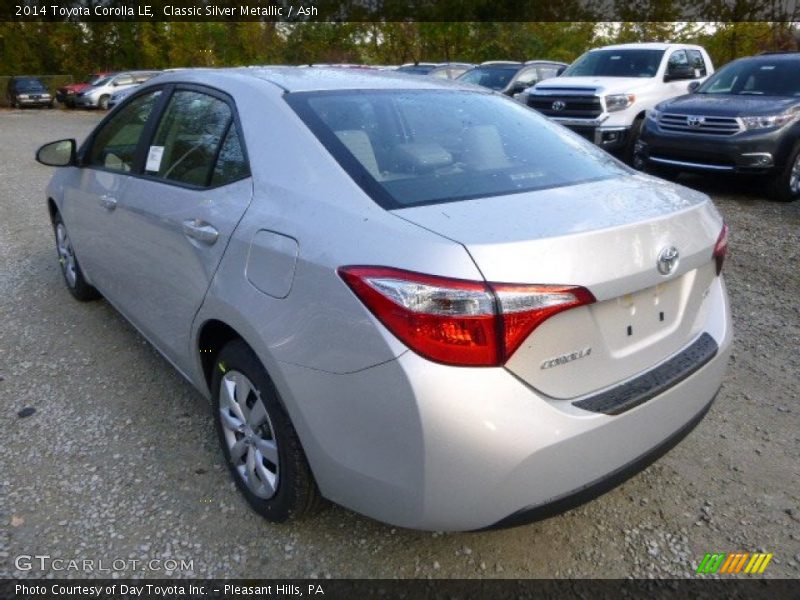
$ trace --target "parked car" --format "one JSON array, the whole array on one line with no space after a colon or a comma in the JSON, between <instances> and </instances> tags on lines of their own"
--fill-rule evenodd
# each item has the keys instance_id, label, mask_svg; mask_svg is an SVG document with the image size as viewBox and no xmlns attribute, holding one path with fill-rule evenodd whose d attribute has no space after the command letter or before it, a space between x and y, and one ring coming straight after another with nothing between
<instances>
[{"instance_id":1,"label":"parked car","mask_svg":"<svg viewBox=\"0 0 800 600\"><path fill-rule=\"evenodd\" d=\"M432 63L418 62L416 63L407 63L400 66L395 69L397 72L420 75L428 75L433 70L439 66L439 63Z\"/></svg>"},{"instance_id":2,"label":"parked car","mask_svg":"<svg viewBox=\"0 0 800 600\"><path fill-rule=\"evenodd\" d=\"M517 94L539 81L557 76L567 65L559 62L534 60L525 63L509 61L491 61L485 62L461 75L457 79L462 82L480 85L510 96Z\"/></svg>"},{"instance_id":3,"label":"parked car","mask_svg":"<svg viewBox=\"0 0 800 600\"><path fill-rule=\"evenodd\" d=\"M465 63L451 62L449 63L444 63L434 68L428 72L429 76L445 79L455 79L470 69L474 68L475 64Z\"/></svg>"},{"instance_id":4,"label":"parked car","mask_svg":"<svg viewBox=\"0 0 800 600\"><path fill-rule=\"evenodd\" d=\"M715 70L706 51L700 46L682 44L640 43L611 46L590 50L569 66L557 80L537 84L526 96L527 105L562 124L606 150L619 152L628 163L632 162L635 145L643 126L646 112L660 102L686 93L690 82L701 82Z\"/></svg>"},{"instance_id":5,"label":"parked car","mask_svg":"<svg viewBox=\"0 0 800 600\"><path fill-rule=\"evenodd\" d=\"M45 84L38 77L28 76L15 76L10 78L7 88L7 101L12 108L35 107L53 107L53 98Z\"/></svg>"},{"instance_id":6,"label":"parked car","mask_svg":"<svg viewBox=\"0 0 800 600\"><path fill-rule=\"evenodd\" d=\"M75 105L79 107L88 108L98 108L106 111L109 107L109 101L113 93L123 89L138 86L159 73L159 71L129 71L118 73L100 80L93 85L75 95Z\"/></svg>"},{"instance_id":7,"label":"parked car","mask_svg":"<svg viewBox=\"0 0 800 600\"><path fill-rule=\"evenodd\" d=\"M136 90L137 86L128 86L113 93L112 94L107 103L107 108L110 109L118 104Z\"/></svg>"},{"instance_id":8,"label":"parked car","mask_svg":"<svg viewBox=\"0 0 800 600\"><path fill-rule=\"evenodd\" d=\"M92 86L97 84L101 80L115 74L111 72L98 72L87 75L83 82L68 84L61 87L56 90L56 100L61 103L71 108L75 107L75 96L79 93Z\"/></svg>"},{"instance_id":9,"label":"parked car","mask_svg":"<svg viewBox=\"0 0 800 600\"><path fill-rule=\"evenodd\" d=\"M708 196L634 171L512 99L472 86L378 72L241 68L168 73L138 88L77 147L73 139L40 147L37 160L57 167L46 196L66 287L78 301L104 296L203 394L211 399L222 451L237 485L252 508L274 522L309 513L324 497L377 519L414 529L463 530L507 526L554 514L608 490L670 448L702 418L721 384L731 348L732 324L721 270L726 251L726 228Z\"/></svg>"},{"instance_id":10,"label":"parked car","mask_svg":"<svg viewBox=\"0 0 800 600\"><path fill-rule=\"evenodd\" d=\"M776 199L788 201L800 196L800 53L767 54L740 59L729 63L691 93L659 104L649 112L637 152L638 159L660 174L670 176L682 171L755 175L765 176L771 195Z\"/></svg>"}]
</instances>

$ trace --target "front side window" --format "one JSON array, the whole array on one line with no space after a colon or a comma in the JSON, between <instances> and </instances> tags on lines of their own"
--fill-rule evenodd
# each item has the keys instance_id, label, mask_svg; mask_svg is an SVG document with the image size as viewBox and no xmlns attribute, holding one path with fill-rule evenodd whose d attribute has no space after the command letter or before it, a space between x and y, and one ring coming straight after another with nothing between
<instances>
[{"instance_id":1,"label":"front side window","mask_svg":"<svg viewBox=\"0 0 800 600\"><path fill-rule=\"evenodd\" d=\"M137 146L142 133L158 98L162 90L157 90L138 97L124 106L97 132L92 143L88 159L89 165L117 171L127 172L132 170Z\"/></svg>"},{"instance_id":2,"label":"front side window","mask_svg":"<svg viewBox=\"0 0 800 600\"><path fill-rule=\"evenodd\" d=\"M669 62L669 66L672 67L685 66L689 64L687 55L684 50L677 50L670 55Z\"/></svg>"},{"instance_id":3,"label":"front side window","mask_svg":"<svg viewBox=\"0 0 800 600\"><path fill-rule=\"evenodd\" d=\"M629 171L596 147L516 102L496 95L478 92L428 90L398 91L377 91L293 93L286 96L287 101L347 172L378 204L388 209L502 195L570 185L623 175Z\"/></svg>"},{"instance_id":4,"label":"front side window","mask_svg":"<svg viewBox=\"0 0 800 600\"><path fill-rule=\"evenodd\" d=\"M687 51L690 63L694 68L698 77L704 77L707 75L707 71L705 63L702 54L699 50L689 50Z\"/></svg>"},{"instance_id":5,"label":"front side window","mask_svg":"<svg viewBox=\"0 0 800 600\"><path fill-rule=\"evenodd\" d=\"M539 67L539 80L541 81L558 76L558 67Z\"/></svg>"},{"instance_id":6,"label":"front side window","mask_svg":"<svg viewBox=\"0 0 800 600\"><path fill-rule=\"evenodd\" d=\"M505 89L511 80L518 71L520 67L477 67L468 71L458 78L459 81L482 86L495 90L501 90Z\"/></svg>"},{"instance_id":7,"label":"front side window","mask_svg":"<svg viewBox=\"0 0 800 600\"><path fill-rule=\"evenodd\" d=\"M527 86L531 86L538 81L538 70L534 67L524 69L520 72L515 81L515 84L523 84Z\"/></svg>"},{"instance_id":8,"label":"front side window","mask_svg":"<svg viewBox=\"0 0 800 600\"><path fill-rule=\"evenodd\" d=\"M173 94L162 117L154 138L149 149L145 169L147 174L177 182L197 186L208 186L221 142L232 122L232 112L227 103L210 95L194 91L179 90Z\"/></svg>"},{"instance_id":9,"label":"front side window","mask_svg":"<svg viewBox=\"0 0 800 600\"><path fill-rule=\"evenodd\" d=\"M800 97L800 61L794 60L741 60L727 65L710 77L696 92L706 94L719 94Z\"/></svg>"},{"instance_id":10,"label":"front side window","mask_svg":"<svg viewBox=\"0 0 800 600\"><path fill-rule=\"evenodd\" d=\"M635 50L597 50L588 52L580 57L565 70L561 77L580 76L627 77L654 77L657 72L665 50L637 49Z\"/></svg>"}]
</instances>

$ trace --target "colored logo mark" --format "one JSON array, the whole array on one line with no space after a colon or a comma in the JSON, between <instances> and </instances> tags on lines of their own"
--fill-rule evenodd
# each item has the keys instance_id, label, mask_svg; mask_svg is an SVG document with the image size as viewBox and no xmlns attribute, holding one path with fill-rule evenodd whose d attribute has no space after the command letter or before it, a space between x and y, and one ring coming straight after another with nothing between
<instances>
[{"instance_id":1,"label":"colored logo mark","mask_svg":"<svg viewBox=\"0 0 800 600\"><path fill-rule=\"evenodd\" d=\"M760 574L764 572L767 566L773 557L773 553L758 553L736 552L734 553L706 553L699 565L696 572L698 574L711 574L715 573L726 574L736 574L740 573L751 574Z\"/></svg>"}]
</instances>

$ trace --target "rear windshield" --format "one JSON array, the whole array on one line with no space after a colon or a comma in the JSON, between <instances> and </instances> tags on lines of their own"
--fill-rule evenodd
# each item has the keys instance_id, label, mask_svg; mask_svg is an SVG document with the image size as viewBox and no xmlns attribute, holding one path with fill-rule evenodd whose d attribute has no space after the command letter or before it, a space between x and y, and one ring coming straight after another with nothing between
<instances>
[{"instance_id":1,"label":"rear windshield","mask_svg":"<svg viewBox=\"0 0 800 600\"><path fill-rule=\"evenodd\" d=\"M500 90L504 89L515 75L522 67L521 66L497 67L477 67L470 70L458 77L459 81L467 83L479 85L495 90Z\"/></svg>"},{"instance_id":2,"label":"rear windshield","mask_svg":"<svg viewBox=\"0 0 800 600\"><path fill-rule=\"evenodd\" d=\"M696 92L705 94L754 95L781 96L800 96L800 60L784 60L771 61L757 60L748 60L732 63L722 68L705 82Z\"/></svg>"},{"instance_id":3,"label":"rear windshield","mask_svg":"<svg viewBox=\"0 0 800 600\"><path fill-rule=\"evenodd\" d=\"M487 93L444 90L382 90L364 91L293 93L286 96L287 101L348 174L380 205L388 209L502 195L570 185L628 174L625 167L591 144L507 97Z\"/></svg>"},{"instance_id":4,"label":"rear windshield","mask_svg":"<svg viewBox=\"0 0 800 600\"><path fill-rule=\"evenodd\" d=\"M637 49L635 50L597 50L588 52L581 56L564 71L561 77L578 76L631 77L649 78L656 75L665 50Z\"/></svg>"}]
</instances>

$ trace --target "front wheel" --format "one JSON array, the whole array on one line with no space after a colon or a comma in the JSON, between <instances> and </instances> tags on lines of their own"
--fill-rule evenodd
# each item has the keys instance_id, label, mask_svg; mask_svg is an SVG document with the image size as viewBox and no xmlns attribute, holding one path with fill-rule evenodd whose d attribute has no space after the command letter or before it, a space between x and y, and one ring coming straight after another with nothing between
<instances>
[{"instance_id":1,"label":"front wheel","mask_svg":"<svg viewBox=\"0 0 800 600\"><path fill-rule=\"evenodd\" d=\"M644 162L640 154L636 152L636 145L640 137L644 123L643 117L638 117L634 122L629 131L629 136L624 149L623 156L624 161L635 169L640 171L644 169Z\"/></svg>"},{"instance_id":2,"label":"front wheel","mask_svg":"<svg viewBox=\"0 0 800 600\"><path fill-rule=\"evenodd\" d=\"M110 96L108 95L105 95L101 96L98 102L98 107L102 110L108 110L109 106L109 102Z\"/></svg>"},{"instance_id":3,"label":"front wheel","mask_svg":"<svg viewBox=\"0 0 800 600\"><path fill-rule=\"evenodd\" d=\"M793 150L785 167L775 178L769 185L770 196L774 199L779 201L788 202L800 197L800 143L798 143Z\"/></svg>"},{"instance_id":4,"label":"front wheel","mask_svg":"<svg viewBox=\"0 0 800 600\"><path fill-rule=\"evenodd\" d=\"M223 348L215 362L212 390L216 427L226 462L237 486L251 507L268 521L279 522L301 518L316 512L323 502L296 432L279 399L277 391L263 366L252 350L241 339L230 343Z\"/></svg>"},{"instance_id":5,"label":"front wheel","mask_svg":"<svg viewBox=\"0 0 800 600\"><path fill-rule=\"evenodd\" d=\"M53 225L55 231L56 245L61 269L67 287L72 296L81 301L90 301L100 297L99 292L85 280L67 231L60 214L56 214Z\"/></svg>"}]
</instances>

